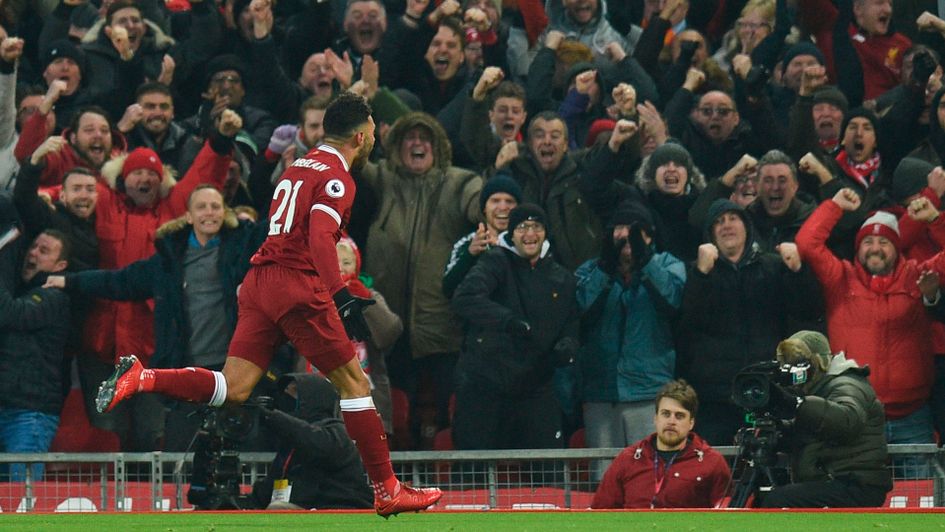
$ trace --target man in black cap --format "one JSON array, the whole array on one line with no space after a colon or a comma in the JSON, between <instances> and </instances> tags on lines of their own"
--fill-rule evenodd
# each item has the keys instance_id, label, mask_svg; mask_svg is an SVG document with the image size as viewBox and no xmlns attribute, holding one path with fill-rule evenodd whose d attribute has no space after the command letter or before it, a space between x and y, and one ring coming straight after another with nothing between
<instances>
[{"instance_id":1,"label":"man in black cap","mask_svg":"<svg viewBox=\"0 0 945 532\"><path fill-rule=\"evenodd\" d=\"M521 187L515 181L505 174L499 174L486 182L480 194L480 207L483 214L483 222L480 222L477 229L457 241L454 245L443 277L443 293L450 298L457 287L482 254L498 244L498 235L509 229L509 214L521 201Z\"/></svg>"},{"instance_id":2,"label":"man in black cap","mask_svg":"<svg viewBox=\"0 0 945 532\"><path fill-rule=\"evenodd\" d=\"M803 267L796 247L792 242L778 245L778 254L761 252L753 246L751 223L745 210L729 200L719 199L710 206L704 227L705 243L699 247L697 261L689 267L683 298L678 338L678 374L695 387L700 398L699 434L713 445L731 445L736 431L743 425L742 413L730 401L732 377L750 363L769 360L779 341L805 325L810 328L822 313L819 284Z\"/></svg>"},{"instance_id":3,"label":"man in black cap","mask_svg":"<svg viewBox=\"0 0 945 532\"><path fill-rule=\"evenodd\" d=\"M552 377L556 368L570 364L577 350L579 312L575 300L576 282L572 274L550 259L545 212L537 205L525 203L511 212L507 231L498 236L498 246L484 254L456 290L451 303L452 309L466 321L466 338L457 368L456 405L453 423L453 440L458 449L554 448L562 446L561 412L552 387Z\"/></svg>"},{"instance_id":4,"label":"man in black cap","mask_svg":"<svg viewBox=\"0 0 945 532\"><path fill-rule=\"evenodd\" d=\"M43 64L42 76L47 88L51 88L53 81L62 80L66 85L56 91L57 97L54 102L56 120L57 124L69 124L77 107L82 103L83 95L84 76L87 66L85 55L82 50L66 38L51 43L41 55L41 60Z\"/></svg>"}]
</instances>

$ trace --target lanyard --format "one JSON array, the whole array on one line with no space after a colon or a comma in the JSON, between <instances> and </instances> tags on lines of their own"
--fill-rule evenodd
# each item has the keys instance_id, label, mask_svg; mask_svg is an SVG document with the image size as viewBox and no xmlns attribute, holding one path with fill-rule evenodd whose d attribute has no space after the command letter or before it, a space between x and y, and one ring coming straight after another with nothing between
<instances>
[{"instance_id":1,"label":"lanyard","mask_svg":"<svg viewBox=\"0 0 945 532\"><path fill-rule=\"evenodd\" d=\"M283 472L282 477L283 479L287 479L287 471L292 458L294 454L295 449L293 448L288 455L283 465Z\"/></svg>"},{"instance_id":2,"label":"lanyard","mask_svg":"<svg viewBox=\"0 0 945 532\"><path fill-rule=\"evenodd\" d=\"M651 508L656 508L655 504L659 493L662 488L667 475L674 462L675 458L679 455L679 451L671 457L664 468L661 476L659 469L659 455L657 451L654 455L654 464L655 486L653 497L651 501Z\"/></svg>"}]
</instances>

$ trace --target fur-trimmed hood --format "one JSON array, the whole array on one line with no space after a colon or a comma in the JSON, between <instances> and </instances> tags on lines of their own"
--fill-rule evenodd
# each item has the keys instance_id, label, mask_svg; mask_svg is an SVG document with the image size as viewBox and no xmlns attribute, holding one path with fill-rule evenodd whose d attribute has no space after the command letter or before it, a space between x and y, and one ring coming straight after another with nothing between
<instances>
[{"instance_id":1,"label":"fur-trimmed hood","mask_svg":"<svg viewBox=\"0 0 945 532\"><path fill-rule=\"evenodd\" d=\"M106 184L112 189L125 193L121 172L124 162L127 157L127 152L112 158L105 163L101 170L101 175ZM172 167L162 163L163 170L162 179L160 186L160 198L163 199L167 197L173 187L177 182L176 177L176 173Z\"/></svg>"},{"instance_id":2,"label":"fur-trimmed hood","mask_svg":"<svg viewBox=\"0 0 945 532\"><path fill-rule=\"evenodd\" d=\"M162 238L191 226L187 221L185 216L180 216L161 225L156 232L156 238ZM236 229L239 225L239 221L235 212L229 207L225 207L225 211L222 229Z\"/></svg>"},{"instance_id":3,"label":"fur-trimmed hood","mask_svg":"<svg viewBox=\"0 0 945 532\"><path fill-rule=\"evenodd\" d=\"M139 50L148 45L157 50L166 50L172 47L176 43L175 39L166 33L156 23L144 18L142 19L147 29ZM104 33L105 20L103 17L91 27L81 39L81 43L87 45L98 41L101 43L106 44L113 49L110 39Z\"/></svg>"},{"instance_id":4,"label":"fur-trimmed hood","mask_svg":"<svg viewBox=\"0 0 945 532\"><path fill-rule=\"evenodd\" d=\"M400 145L409 131L415 127L424 127L430 132L433 138L432 144L433 148L434 167L444 170L452 166L452 148L447 134L444 129L434 117L424 112L412 112L402 116L394 123L385 140L384 147L389 163L395 171L401 171L405 166L400 158Z\"/></svg>"}]
</instances>

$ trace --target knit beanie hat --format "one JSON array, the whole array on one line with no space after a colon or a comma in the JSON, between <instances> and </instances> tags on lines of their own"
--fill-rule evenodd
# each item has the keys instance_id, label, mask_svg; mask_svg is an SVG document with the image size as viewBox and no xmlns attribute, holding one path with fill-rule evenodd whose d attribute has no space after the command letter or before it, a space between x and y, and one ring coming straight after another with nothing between
<instances>
[{"instance_id":1,"label":"knit beanie hat","mask_svg":"<svg viewBox=\"0 0 945 532\"><path fill-rule=\"evenodd\" d=\"M654 236L654 223L653 218L648 208L640 202L632 200L628 200L620 203L610 219L610 226L614 227L622 225L631 225L635 223L641 226L650 237ZM610 239L610 234L606 236Z\"/></svg>"},{"instance_id":2,"label":"knit beanie hat","mask_svg":"<svg viewBox=\"0 0 945 532\"><path fill-rule=\"evenodd\" d=\"M894 200L901 203L911 196L918 193L927 186L927 176L934 169L933 165L924 160L913 157L905 157L900 162L894 172L890 193Z\"/></svg>"},{"instance_id":3,"label":"knit beanie hat","mask_svg":"<svg viewBox=\"0 0 945 532\"><path fill-rule=\"evenodd\" d=\"M547 232L546 213L540 206L530 203L524 203L519 205L509 213L509 231L510 233L523 222L528 221L534 221L540 223L545 226Z\"/></svg>"},{"instance_id":4,"label":"knit beanie hat","mask_svg":"<svg viewBox=\"0 0 945 532\"><path fill-rule=\"evenodd\" d=\"M85 69L85 56L81 49L69 40L65 39L59 39L50 43L45 51L42 55L42 70L44 70L55 60L61 58L68 58L73 60L78 66L81 72Z\"/></svg>"},{"instance_id":5,"label":"knit beanie hat","mask_svg":"<svg viewBox=\"0 0 945 532\"><path fill-rule=\"evenodd\" d=\"M883 211L877 211L865 221L856 235L855 240L855 249L859 248L861 242L866 236L871 235L881 236L887 238L894 246L898 251L900 247L900 237L897 217L890 213Z\"/></svg>"},{"instance_id":6,"label":"knit beanie hat","mask_svg":"<svg viewBox=\"0 0 945 532\"><path fill-rule=\"evenodd\" d=\"M858 107L844 114L844 120L840 132L841 139L844 137L846 129L853 118L862 117L870 121L877 138L880 136L879 119L873 111L862 107Z\"/></svg>"},{"instance_id":7,"label":"knit beanie hat","mask_svg":"<svg viewBox=\"0 0 945 532\"><path fill-rule=\"evenodd\" d=\"M849 104L845 95L836 86L830 85L824 85L816 88L812 94L813 106L822 103L828 103L838 108L846 115L849 111Z\"/></svg>"},{"instance_id":8,"label":"knit beanie hat","mask_svg":"<svg viewBox=\"0 0 945 532\"><path fill-rule=\"evenodd\" d=\"M665 143L654 150L647 161L644 176L647 181L655 181L656 171L659 167L671 162L679 166L685 167L687 174L687 180L691 180L694 173L694 164L691 156L687 149L680 144L671 141Z\"/></svg>"},{"instance_id":9,"label":"knit beanie hat","mask_svg":"<svg viewBox=\"0 0 945 532\"><path fill-rule=\"evenodd\" d=\"M752 227L751 222L744 208L728 199L722 198L714 200L709 208L703 225L704 237L704 241L714 243L713 228L717 219L727 212L733 212L741 218L745 226L746 232L746 250L750 247L752 240Z\"/></svg>"},{"instance_id":10,"label":"knit beanie hat","mask_svg":"<svg viewBox=\"0 0 945 532\"><path fill-rule=\"evenodd\" d=\"M128 154L123 162L121 175L124 180L131 172L140 169L149 169L157 173L158 177L163 175L163 166L158 156L153 150L143 147L139 147Z\"/></svg>"},{"instance_id":11,"label":"knit beanie hat","mask_svg":"<svg viewBox=\"0 0 945 532\"><path fill-rule=\"evenodd\" d=\"M809 41L801 41L787 48L781 62L784 69L786 69L789 63L798 56L803 55L810 55L816 58L821 65L825 65L825 57L818 47Z\"/></svg>"},{"instance_id":12,"label":"knit beanie hat","mask_svg":"<svg viewBox=\"0 0 945 532\"><path fill-rule=\"evenodd\" d=\"M820 332L806 330L802 330L792 335L790 339L802 341L807 346L811 353L819 359L825 369L829 366L832 354L828 339Z\"/></svg>"},{"instance_id":13,"label":"knit beanie hat","mask_svg":"<svg viewBox=\"0 0 945 532\"><path fill-rule=\"evenodd\" d=\"M517 181L505 174L498 174L487 181L483 187L480 194L480 211L484 211L487 201L493 194L500 193L506 193L510 195L515 199L517 203L521 203L522 199L522 191L520 186Z\"/></svg>"},{"instance_id":14,"label":"knit beanie hat","mask_svg":"<svg viewBox=\"0 0 945 532\"><path fill-rule=\"evenodd\" d=\"M600 134L611 131L615 128L616 122L615 120L602 118L593 121L589 129L585 142L585 147L590 147L594 145Z\"/></svg>"},{"instance_id":15,"label":"knit beanie hat","mask_svg":"<svg viewBox=\"0 0 945 532\"><path fill-rule=\"evenodd\" d=\"M205 86L209 86L211 80L216 73L228 70L233 70L239 73L242 78L245 78L247 70L246 65L240 57L234 54L223 54L215 57L208 62L205 71Z\"/></svg>"}]
</instances>

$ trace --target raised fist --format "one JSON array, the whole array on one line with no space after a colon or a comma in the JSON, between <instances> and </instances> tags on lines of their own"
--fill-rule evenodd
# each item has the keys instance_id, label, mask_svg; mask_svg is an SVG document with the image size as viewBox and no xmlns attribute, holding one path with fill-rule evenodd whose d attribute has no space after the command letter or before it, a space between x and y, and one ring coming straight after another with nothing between
<instances>
[{"instance_id":1,"label":"raised fist","mask_svg":"<svg viewBox=\"0 0 945 532\"><path fill-rule=\"evenodd\" d=\"M472 96L475 101L483 101L490 91L499 85L504 78L504 73L500 67L490 66L485 68L482 74L473 90Z\"/></svg>"},{"instance_id":2,"label":"raised fist","mask_svg":"<svg viewBox=\"0 0 945 532\"><path fill-rule=\"evenodd\" d=\"M842 210L851 212L856 210L860 206L861 202L860 198L852 188L844 188L839 190L832 199Z\"/></svg>"},{"instance_id":3,"label":"raised fist","mask_svg":"<svg viewBox=\"0 0 945 532\"><path fill-rule=\"evenodd\" d=\"M221 112L218 128L219 133L225 137L234 137L242 128L243 121L241 117L234 111L230 109L225 109Z\"/></svg>"},{"instance_id":4,"label":"raised fist","mask_svg":"<svg viewBox=\"0 0 945 532\"><path fill-rule=\"evenodd\" d=\"M776 247L776 248L782 259L782 261L791 271L796 272L800 270L802 263L796 244L791 242L783 242Z\"/></svg>"},{"instance_id":5,"label":"raised fist","mask_svg":"<svg viewBox=\"0 0 945 532\"><path fill-rule=\"evenodd\" d=\"M706 243L699 246L696 265L697 269L704 274L708 274L713 268L719 256L718 248L713 243Z\"/></svg>"}]
</instances>

